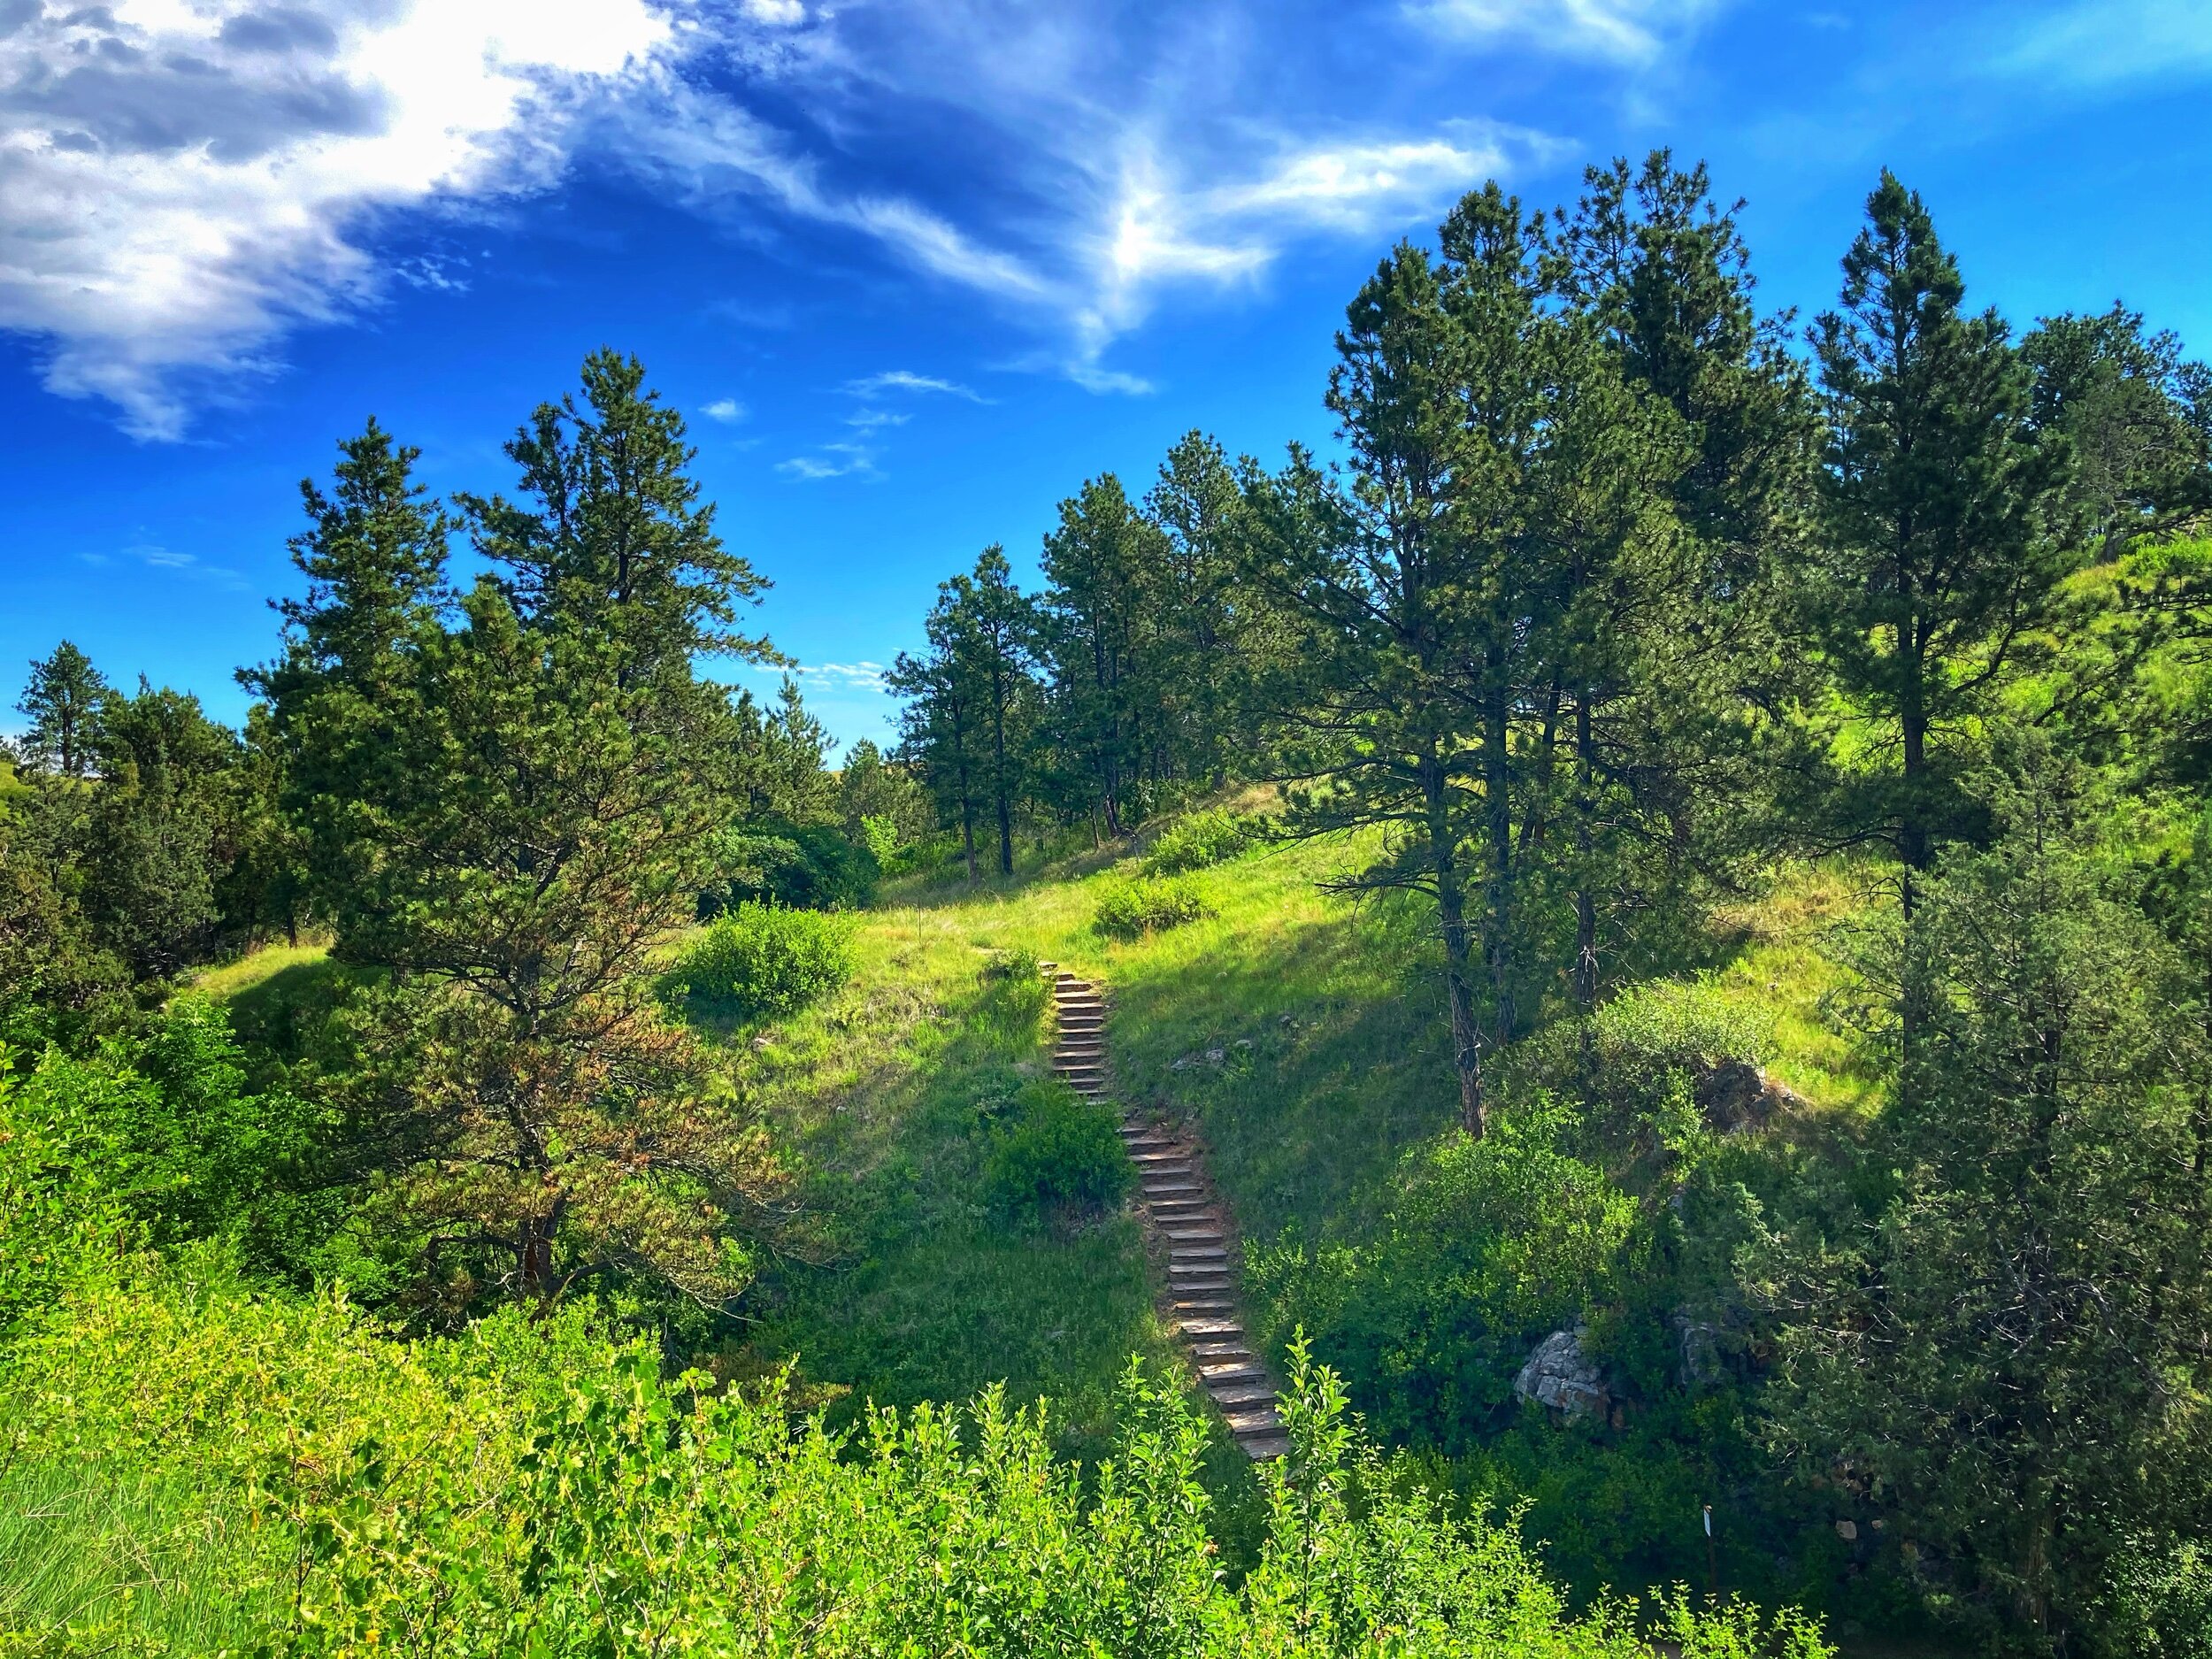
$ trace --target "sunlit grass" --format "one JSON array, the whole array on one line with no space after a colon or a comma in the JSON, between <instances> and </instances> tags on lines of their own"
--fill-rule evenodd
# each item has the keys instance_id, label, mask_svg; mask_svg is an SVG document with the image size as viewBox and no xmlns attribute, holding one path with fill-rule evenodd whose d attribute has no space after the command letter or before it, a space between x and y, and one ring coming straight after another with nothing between
<instances>
[{"instance_id":1,"label":"sunlit grass","mask_svg":"<svg viewBox=\"0 0 2212 1659\"><path fill-rule=\"evenodd\" d=\"M250 1651L280 1610L265 1587L275 1578L263 1558L273 1540L253 1528L243 1508L173 1474L35 1461L0 1469L0 1637L11 1632L47 1634L58 1653L137 1652L136 1642L179 1655Z\"/></svg>"},{"instance_id":2,"label":"sunlit grass","mask_svg":"<svg viewBox=\"0 0 2212 1659\"><path fill-rule=\"evenodd\" d=\"M290 945L271 944L259 948L234 960L197 971L186 982L187 988L217 1002L230 1002L260 987L288 969L305 967L326 960L330 949L326 942L318 941Z\"/></svg>"}]
</instances>

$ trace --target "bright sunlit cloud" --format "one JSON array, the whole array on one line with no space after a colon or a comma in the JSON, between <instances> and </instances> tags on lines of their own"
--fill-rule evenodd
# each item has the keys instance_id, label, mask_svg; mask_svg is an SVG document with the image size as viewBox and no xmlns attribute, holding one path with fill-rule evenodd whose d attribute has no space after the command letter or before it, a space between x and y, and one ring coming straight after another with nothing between
<instances>
[{"instance_id":1,"label":"bright sunlit cloud","mask_svg":"<svg viewBox=\"0 0 2212 1659\"><path fill-rule=\"evenodd\" d=\"M595 87L634 73L672 43L670 21L641 0L547 5L533 0L403 0L372 9L333 0L280 6L145 0L64 10L18 0L0 12L0 323L46 342L46 384L64 396L107 399L139 436L175 437L184 430L194 379L255 371L287 326L336 317L377 293L381 273L358 231L369 211L532 188L558 171L561 136L577 101Z\"/></svg>"}]
</instances>

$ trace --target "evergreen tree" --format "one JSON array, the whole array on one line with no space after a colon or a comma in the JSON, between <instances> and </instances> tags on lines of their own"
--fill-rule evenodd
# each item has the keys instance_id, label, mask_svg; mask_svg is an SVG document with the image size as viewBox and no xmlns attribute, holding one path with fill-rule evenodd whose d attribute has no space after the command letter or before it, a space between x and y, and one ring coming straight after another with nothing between
<instances>
[{"instance_id":1,"label":"evergreen tree","mask_svg":"<svg viewBox=\"0 0 2212 1659\"><path fill-rule=\"evenodd\" d=\"M1571 776L1557 788L1575 837L1575 998L1586 1010L1598 994L1600 922L1619 928L1686 880L1732 882L1739 867L1779 839L1779 814L1763 810L1793 726L1783 715L1803 687L1803 665L1779 622L1778 568L1802 548L1816 432L1803 373L1784 346L1783 319L1761 319L1736 212L1714 203L1703 165L1681 171L1659 150L1634 173L1624 160L1589 170L1577 210L1560 217L1548 265L1563 305L1614 360L1621 387L1586 369L1562 378L1585 388L1558 448L1583 457L1569 474L1575 495L1555 507L1574 607L1564 630L1572 645L1559 726L1571 728Z\"/></svg>"},{"instance_id":2,"label":"evergreen tree","mask_svg":"<svg viewBox=\"0 0 2212 1659\"><path fill-rule=\"evenodd\" d=\"M943 588L926 622L930 648L924 657L901 652L885 678L887 690L902 700L899 756L920 772L936 801L940 814L958 827L968 878L972 884L979 877L976 834L982 778L978 710L974 700L979 689L959 669L954 656L954 628Z\"/></svg>"},{"instance_id":3,"label":"evergreen tree","mask_svg":"<svg viewBox=\"0 0 2212 1659\"><path fill-rule=\"evenodd\" d=\"M1261 510L1253 578L1271 584L1295 622L1294 674L1275 695L1292 731L1293 822L1308 833L1363 824L1386 826L1386 856L1348 885L1422 890L1436 902L1463 1125L1479 1135L1486 1123L1482 1055L1514 1034L1521 987L1514 937L1519 919L1525 744L1516 735L1536 719L1542 682L1530 651L1553 631L1560 602L1555 571L1531 538L1528 477L1540 443L1542 389L1537 278L1519 205L1494 187L1463 203L1447 224L1448 263L1403 244L1378 270L1349 308L1327 397L1352 458L1348 492L1335 493L1301 456L1272 486ZM1488 1031L1478 1006L1478 972L1487 978Z\"/></svg>"},{"instance_id":4,"label":"evergreen tree","mask_svg":"<svg viewBox=\"0 0 2212 1659\"><path fill-rule=\"evenodd\" d=\"M1842 690L1879 734L1864 747L1882 757L1847 790L1845 837L1888 839L1905 864L1905 902L1962 812L1955 786L1967 722L1986 700L2069 562L2048 522L2067 472L2064 443L2042 441L2031 417L2032 379L1996 313L1962 314L1964 285L1921 199L1886 171L1867 203L1868 221L1845 257L1841 311L1822 315L1812 332L1831 428L1822 492L1822 536L1809 571L1809 617Z\"/></svg>"},{"instance_id":5,"label":"evergreen tree","mask_svg":"<svg viewBox=\"0 0 2212 1659\"><path fill-rule=\"evenodd\" d=\"M1168 733L1163 710L1162 663L1155 637L1161 607L1156 587L1169 557L1164 537L1129 499L1118 478L1110 473L1086 482L1079 495L1060 503L1058 526L1046 537L1041 564L1049 584L1043 597L1041 638L1053 680L1053 732L1071 787L1110 837L1124 833L1131 798L1148 772L1158 773Z\"/></svg>"},{"instance_id":6,"label":"evergreen tree","mask_svg":"<svg viewBox=\"0 0 2212 1659\"><path fill-rule=\"evenodd\" d=\"M1914 1019L1916 1040L1893 1053L1908 1077L1880 1128L1864 1182L1870 1210L1832 1238L1764 1249L1750 1259L1755 1282L1782 1318L1785 1368L1773 1403L1779 1444L1882 1508L1955 1579L1954 1609L1996 1611L2058 1651L2075 1652L2108 1613L2111 1568L2123 1551L2202 1536L2212 1499L2204 1458L2212 1386L2212 1256L2208 1256L2208 1092L2212 1090L2202 981L2157 933L2086 828L2111 809L2039 762L2016 770L1994 800L2003 833L1987 853L1956 849L1926 876L1909 918L1891 915L1863 964L1880 987L1892 1039Z\"/></svg>"},{"instance_id":7,"label":"evergreen tree","mask_svg":"<svg viewBox=\"0 0 2212 1659\"><path fill-rule=\"evenodd\" d=\"M47 658L33 662L28 683L16 708L30 723L16 747L25 766L78 780L87 776L96 751L99 713L109 691L106 683L84 652L65 639Z\"/></svg>"},{"instance_id":8,"label":"evergreen tree","mask_svg":"<svg viewBox=\"0 0 2212 1659\"><path fill-rule=\"evenodd\" d=\"M1237 473L1217 441L1193 431L1171 449L1145 503L1148 516L1163 532L1162 557L1155 579L1158 664L1152 676L1159 687L1169 761L1175 779L1221 785L1232 775L1256 776L1265 768L1255 749L1258 735L1252 703L1256 681L1268 673L1281 648L1281 626L1264 588L1241 580L1242 546L1251 534L1248 503Z\"/></svg>"},{"instance_id":9,"label":"evergreen tree","mask_svg":"<svg viewBox=\"0 0 2212 1659\"><path fill-rule=\"evenodd\" d=\"M344 686L374 687L396 672L396 658L449 602L446 565L453 519L411 478L420 450L398 445L372 417L360 435L342 442L330 493L307 479L298 487L310 526L288 542L295 565L308 580L306 597L275 602L299 659L298 668ZM247 676L250 688L264 689L261 673Z\"/></svg>"},{"instance_id":10,"label":"evergreen tree","mask_svg":"<svg viewBox=\"0 0 2212 1659\"><path fill-rule=\"evenodd\" d=\"M196 697L150 687L142 678L137 695L105 698L99 729L96 783L86 805L78 853L83 875L79 901L96 939L125 961L139 979L165 978L214 954L220 917L216 893L241 851L232 781L242 747L234 733L204 717Z\"/></svg>"},{"instance_id":11,"label":"evergreen tree","mask_svg":"<svg viewBox=\"0 0 2212 1659\"><path fill-rule=\"evenodd\" d=\"M2064 435L2077 461L2067 496L2083 534L2099 542L2103 557L2111 557L2134 539L2201 524L2212 516L2212 367L2184 359L2180 340L2170 331L2148 331L2143 317L2116 303L2105 313L2045 318L2022 340L2021 353L2033 373L2032 416L2038 429Z\"/></svg>"},{"instance_id":12,"label":"evergreen tree","mask_svg":"<svg viewBox=\"0 0 2212 1659\"><path fill-rule=\"evenodd\" d=\"M654 951L693 915L716 873L719 833L740 806L748 743L724 690L696 678L691 655L713 648L769 655L726 626L758 580L717 541L686 466L680 423L644 390L636 365L602 352L587 364L584 397L547 406L511 446L531 506L470 498L463 503L481 549L511 575L480 580L446 617L438 604L446 519L408 480L411 456L373 431L349 448L334 500L294 548L311 589L290 620L294 649L263 675L299 808L314 827L317 886L342 959L389 971L388 988L363 1002L351 1100L387 1167L385 1220L419 1249L419 1289L430 1302L465 1310L493 1287L547 1299L590 1277L636 1277L714 1305L738 1293L750 1272L741 1238L779 1178L757 1125L719 1102L703 1052L658 1018L652 998Z\"/></svg>"},{"instance_id":13,"label":"evergreen tree","mask_svg":"<svg viewBox=\"0 0 2212 1659\"><path fill-rule=\"evenodd\" d=\"M914 843L928 833L927 804L920 787L904 766L887 757L873 741L861 738L853 744L837 777L838 803L846 834L856 846L868 847L881 859L898 848Z\"/></svg>"},{"instance_id":14,"label":"evergreen tree","mask_svg":"<svg viewBox=\"0 0 2212 1659\"><path fill-rule=\"evenodd\" d=\"M1015 587L1002 549L994 545L980 554L973 572L942 583L926 626L932 649L926 660L901 657L888 681L895 693L910 698L908 753L953 794L973 879L975 818L987 810L994 820L1000 873L1012 874L1015 816L1035 770L1033 750L1040 690L1035 670L1039 621L1035 605Z\"/></svg>"},{"instance_id":15,"label":"evergreen tree","mask_svg":"<svg viewBox=\"0 0 2212 1659\"><path fill-rule=\"evenodd\" d=\"M505 584L520 613L540 626L557 619L619 640L626 683L670 664L685 669L695 654L732 654L755 661L775 660L765 641L734 631L739 605L755 602L767 585L745 558L726 549L715 531L713 504L702 504L681 416L646 388L639 360L602 348L585 361L580 392L541 406L504 449L520 469L524 504L467 495L457 497L481 554L511 572Z\"/></svg>"}]
</instances>

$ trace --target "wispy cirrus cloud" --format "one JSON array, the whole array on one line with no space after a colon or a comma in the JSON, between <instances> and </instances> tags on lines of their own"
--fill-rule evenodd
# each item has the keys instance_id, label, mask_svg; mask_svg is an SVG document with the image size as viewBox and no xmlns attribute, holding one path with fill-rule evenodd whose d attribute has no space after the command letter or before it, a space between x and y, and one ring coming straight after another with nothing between
<instances>
[{"instance_id":1,"label":"wispy cirrus cloud","mask_svg":"<svg viewBox=\"0 0 2212 1659\"><path fill-rule=\"evenodd\" d=\"M748 672L777 677L787 676L803 682L810 680L829 687L879 692L884 690L885 664L864 660L858 662L780 664L745 664Z\"/></svg>"},{"instance_id":2,"label":"wispy cirrus cloud","mask_svg":"<svg viewBox=\"0 0 2212 1659\"><path fill-rule=\"evenodd\" d=\"M856 396L872 397L892 392L901 392L944 395L979 403L988 401L972 388L945 378L921 374L902 369L895 369L849 381L842 389Z\"/></svg>"},{"instance_id":3,"label":"wispy cirrus cloud","mask_svg":"<svg viewBox=\"0 0 2212 1659\"><path fill-rule=\"evenodd\" d=\"M1647 64L1718 10L1720 0L1411 0L1408 12L1423 24L1448 39L1484 43L1511 41L1568 57L1633 65Z\"/></svg>"},{"instance_id":4,"label":"wispy cirrus cloud","mask_svg":"<svg viewBox=\"0 0 2212 1659\"><path fill-rule=\"evenodd\" d=\"M119 558L151 570L170 572L235 592L250 591L253 586L242 573L227 566L208 564L192 553L178 550L158 542L141 541L125 547L115 555L96 551L81 552L77 556L81 562L95 568L111 568Z\"/></svg>"},{"instance_id":5,"label":"wispy cirrus cloud","mask_svg":"<svg viewBox=\"0 0 2212 1659\"><path fill-rule=\"evenodd\" d=\"M1989 65L2001 74L2092 89L2139 80L2185 77L2212 73L2212 10L2198 0L2098 0L2064 5L2041 15L2008 12L2005 24L2019 32L2015 39L1997 52Z\"/></svg>"},{"instance_id":6,"label":"wispy cirrus cloud","mask_svg":"<svg viewBox=\"0 0 2212 1659\"><path fill-rule=\"evenodd\" d=\"M1140 391L1144 381L1111 363L1112 347L1176 290L1228 291L1259 281L1300 242L1412 225L1524 151L1518 136L1470 122L1408 128L1332 122L1237 77L1284 38L1251 0L1210 0L1144 22L1094 0L1037 8L964 0L914 7L774 0L121 0L104 6L0 0L0 326L42 342L47 385L65 396L106 399L141 437L180 437L196 405L279 367L283 336L295 326L343 321L399 284L459 296L478 274L458 254L379 256L379 227L409 209L458 219L556 185L579 154L615 165L637 189L744 233L797 221L847 236L853 255L992 302L1033 343L1014 357L1099 391ZM1613 40L1623 56L1702 9L1695 0L1433 0L1425 27L1541 35L1550 17L1560 52Z\"/></svg>"},{"instance_id":7,"label":"wispy cirrus cloud","mask_svg":"<svg viewBox=\"0 0 2212 1659\"><path fill-rule=\"evenodd\" d=\"M789 478L801 482L815 482L854 476L874 479L881 476L876 465L879 452L874 446L860 442L839 442L821 444L813 452L793 457L776 464L776 470Z\"/></svg>"}]
</instances>

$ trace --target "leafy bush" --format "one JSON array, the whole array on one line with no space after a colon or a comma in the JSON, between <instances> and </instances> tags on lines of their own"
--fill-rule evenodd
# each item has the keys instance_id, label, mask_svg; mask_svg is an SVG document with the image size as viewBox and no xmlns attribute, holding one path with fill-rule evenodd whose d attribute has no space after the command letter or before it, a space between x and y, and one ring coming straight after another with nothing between
<instances>
[{"instance_id":1,"label":"leafy bush","mask_svg":"<svg viewBox=\"0 0 2212 1659\"><path fill-rule=\"evenodd\" d=\"M1215 913L1200 886L1187 875L1115 880L1105 884L1099 898L1096 923L1099 931L1113 938L1131 940L1190 922Z\"/></svg>"},{"instance_id":2,"label":"leafy bush","mask_svg":"<svg viewBox=\"0 0 2212 1659\"><path fill-rule=\"evenodd\" d=\"M1217 807L1189 814L1163 833L1142 856L1140 866L1147 876L1166 876L1186 873L1226 862L1255 845L1261 839L1262 828L1257 820Z\"/></svg>"},{"instance_id":3,"label":"leafy bush","mask_svg":"<svg viewBox=\"0 0 2212 1659\"><path fill-rule=\"evenodd\" d=\"M723 879L701 895L701 917L704 920L749 901L798 909L850 910L863 908L872 900L880 872L879 859L872 846L850 840L840 826L823 825L798 826L777 819L735 827L723 837L718 853Z\"/></svg>"},{"instance_id":4,"label":"leafy bush","mask_svg":"<svg viewBox=\"0 0 2212 1659\"><path fill-rule=\"evenodd\" d=\"M842 985L851 972L851 929L848 921L822 912L747 902L721 915L686 949L664 979L664 994L672 1003L690 1001L742 1019L787 1014L814 1002Z\"/></svg>"},{"instance_id":5,"label":"leafy bush","mask_svg":"<svg viewBox=\"0 0 2212 1659\"><path fill-rule=\"evenodd\" d=\"M1709 982L1659 981L1634 987L1599 1008L1587 1022L1563 1020L1527 1039L1512 1052L1505 1066L1507 1091L1517 1096L1549 1094L1582 1102L1589 1133L1617 1149L1678 1142L1696 1133L1700 1122L1694 1094L1699 1085L1724 1065L1755 1066L1771 1048L1772 1018L1731 1000Z\"/></svg>"},{"instance_id":6,"label":"leafy bush","mask_svg":"<svg viewBox=\"0 0 2212 1659\"><path fill-rule=\"evenodd\" d=\"M1102 1211L1121 1202L1133 1180L1133 1171L1110 1107L1084 1098L1061 1082L1032 1083L1017 1096L1010 1113L995 1132L982 1178L987 1202L1000 1213L1021 1219L1065 1220Z\"/></svg>"},{"instance_id":7,"label":"leafy bush","mask_svg":"<svg viewBox=\"0 0 2212 1659\"><path fill-rule=\"evenodd\" d=\"M1405 1651L1436 1659L1524 1652L1560 1659L1645 1659L1655 1638L1687 1654L1826 1659L1816 1630L1793 1613L1770 1619L1740 1602L1701 1614L1683 1596L1571 1612L1511 1525L1451 1514L1419 1486L1390 1478L1350 1422L1337 1379L1294 1349L1284 1416L1294 1454L1256 1470L1267 1521L1255 1565L1240 1581L1218 1571L1210 1500L1197 1477L1208 1438L1178 1381L1124 1373L1111 1460L1082 1474L1054 1460L1041 1411L1011 1409L999 1389L969 1405L874 1413L856 1437L800 1417L780 1386L723 1392L664 1379L652 1347L595 1341L579 1318L500 1317L453 1340L396 1344L335 1300L288 1307L206 1285L104 1294L59 1320L0 1378L0 1448L40 1459L38 1530L73 1525L68 1495L125 1469L143 1481L175 1473L178 1522L228 1543L219 1568L132 1598L143 1562L88 1562L110 1575L102 1651L159 1653L195 1602L227 1613L224 1646L334 1658L434 1651L461 1659L509 1655L807 1654L813 1659L959 1652L977 1659L1079 1654L1152 1659ZM27 1535L28 1548L0 1560L0 1635L53 1624L43 1586L18 1577L62 1540Z\"/></svg>"}]
</instances>

